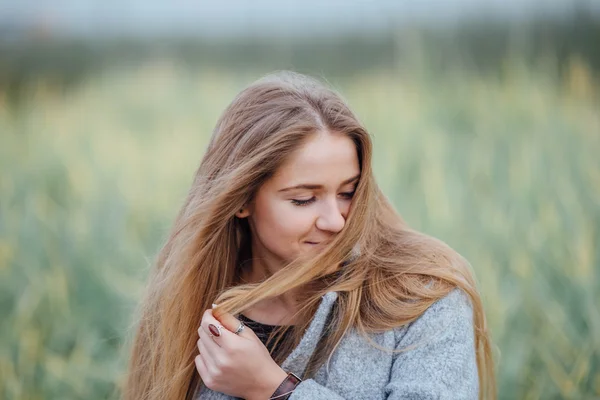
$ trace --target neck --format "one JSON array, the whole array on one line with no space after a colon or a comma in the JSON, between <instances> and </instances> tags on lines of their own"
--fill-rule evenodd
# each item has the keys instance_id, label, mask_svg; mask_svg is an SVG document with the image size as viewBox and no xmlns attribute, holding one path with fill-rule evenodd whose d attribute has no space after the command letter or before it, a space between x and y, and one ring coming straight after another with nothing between
<instances>
[{"instance_id":1,"label":"neck","mask_svg":"<svg viewBox=\"0 0 600 400\"><path fill-rule=\"evenodd\" d=\"M282 265L275 266L267 260L253 257L252 262L249 268L243 270L241 279L243 283L260 283L267 279L282 268ZM297 310L297 290L290 290L278 296L264 301L278 307L282 307L293 313Z\"/></svg>"},{"instance_id":2,"label":"neck","mask_svg":"<svg viewBox=\"0 0 600 400\"><path fill-rule=\"evenodd\" d=\"M267 279L272 275L279 271L286 265L286 261L281 259L265 249L260 243L256 243L253 239L250 254L245 255L250 257L249 262L244 262L245 266L241 272L241 283L260 283ZM287 291L279 296L266 299L256 305L264 311L272 311L281 314L292 316L299 310L299 301L301 290L297 289Z\"/></svg>"}]
</instances>

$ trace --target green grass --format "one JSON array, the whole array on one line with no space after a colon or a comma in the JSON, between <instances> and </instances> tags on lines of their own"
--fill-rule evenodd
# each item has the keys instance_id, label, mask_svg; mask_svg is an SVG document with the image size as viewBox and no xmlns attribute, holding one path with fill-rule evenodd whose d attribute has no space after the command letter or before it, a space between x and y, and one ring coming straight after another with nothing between
<instances>
[{"instance_id":1,"label":"green grass","mask_svg":"<svg viewBox=\"0 0 600 400\"><path fill-rule=\"evenodd\" d=\"M411 225L448 242L470 260L479 281L497 351L499 392L502 399L597 398L600 394L600 90L584 65L574 59L566 75L559 77L548 68L530 68L512 59L496 77L470 74L457 68L435 75L424 69L367 72L335 83L372 134L375 145L374 167L381 186ZM247 72L189 71L168 63L155 63L138 70L107 70L90 77L80 86L64 94L43 80L33 86L26 102L12 110L0 96L0 316L0 399L87 399L112 397L121 378L127 355L122 347L151 262L184 197L218 115L239 90L258 76Z\"/></svg>"}]
</instances>

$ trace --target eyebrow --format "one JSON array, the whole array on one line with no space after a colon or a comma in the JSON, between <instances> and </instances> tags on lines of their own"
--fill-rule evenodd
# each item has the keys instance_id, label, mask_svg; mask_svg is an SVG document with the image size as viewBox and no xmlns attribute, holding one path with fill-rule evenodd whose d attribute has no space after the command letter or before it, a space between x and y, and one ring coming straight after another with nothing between
<instances>
[{"instance_id":1,"label":"eyebrow","mask_svg":"<svg viewBox=\"0 0 600 400\"><path fill-rule=\"evenodd\" d=\"M282 189L281 189L277 192L284 192L296 189L307 189L311 190L322 189L323 187L322 185L316 184L300 184L295 186ZM360 178L360 174L344 181L341 186L351 183L359 179Z\"/></svg>"}]
</instances>

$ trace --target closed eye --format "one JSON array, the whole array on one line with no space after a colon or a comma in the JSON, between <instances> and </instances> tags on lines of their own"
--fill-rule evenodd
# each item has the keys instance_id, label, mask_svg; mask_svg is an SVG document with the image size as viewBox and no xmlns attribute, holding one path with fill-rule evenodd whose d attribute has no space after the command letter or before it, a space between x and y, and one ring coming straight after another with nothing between
<instances>
[{"instance_id":1,"label":"closed eye","mask_svg":"<svg viewBox=\"0 0 600 400\"><path fill-rule=\"evenodd\" d=\"M307 200L303 200L293 199L291 201L292 203L298 206L304 206L309 204L315 201L316 199L314 196L313 197Z\"/></svg>"},{"instance_id":2,"label":"closed eye","mask_svg":"<svg viewBox=\"0 0 600 400\"><path fill-rule=\"evenodd\" d=\"M305 206L310 204L316 201L316 197L313 196L312 198L306 200L292 199L291 201L294 205L301 206ZM349 200L353 198L355 191L351 191L353 192L345 192L340 194L342 197Z\"/></svg>"}]
</instances>

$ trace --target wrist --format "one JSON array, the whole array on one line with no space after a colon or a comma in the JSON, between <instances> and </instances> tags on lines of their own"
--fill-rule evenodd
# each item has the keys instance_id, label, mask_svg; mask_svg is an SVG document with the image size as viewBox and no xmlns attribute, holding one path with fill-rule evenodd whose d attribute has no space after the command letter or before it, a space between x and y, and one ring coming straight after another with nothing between
<instances>
[{"instance_id":1,"label":"wrist","mask_svg":"<svg viewBox=\"0 0 600 400\"><path fill-rule=\"evenodd\" d=\"M286 378L288 374L278 366L273 372L269 372L265 374L264 378L257 389L256 392L246 398L246 400L266 400L270 398L273 393Z\"/></svg>"}]
</instances>

